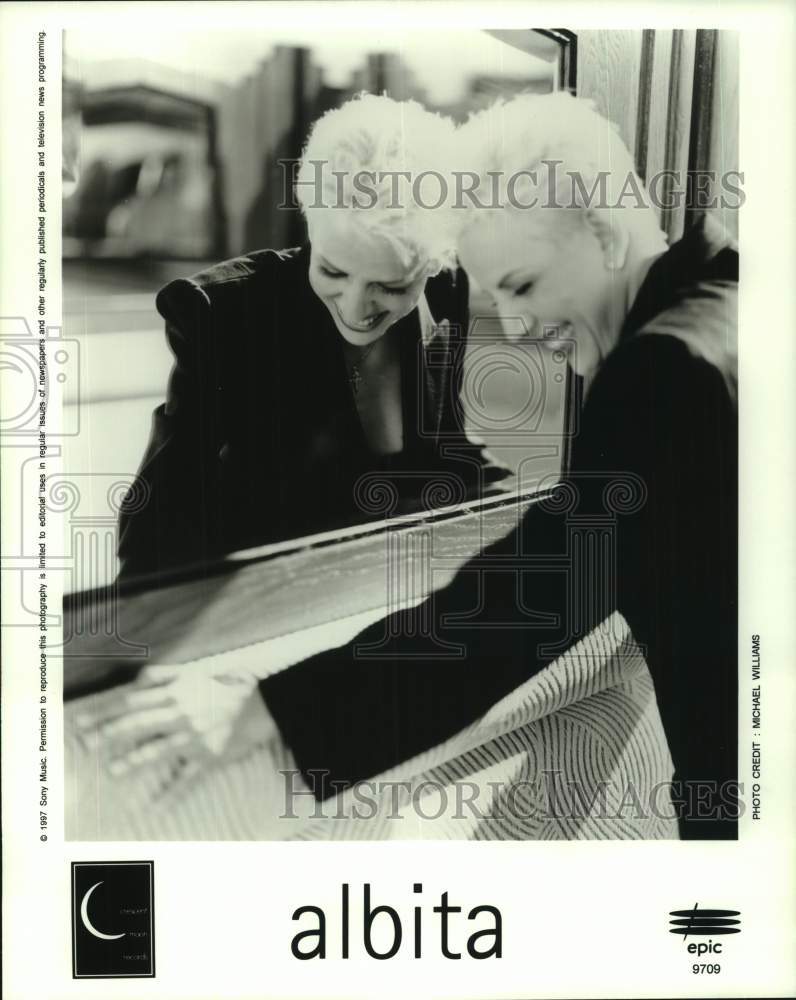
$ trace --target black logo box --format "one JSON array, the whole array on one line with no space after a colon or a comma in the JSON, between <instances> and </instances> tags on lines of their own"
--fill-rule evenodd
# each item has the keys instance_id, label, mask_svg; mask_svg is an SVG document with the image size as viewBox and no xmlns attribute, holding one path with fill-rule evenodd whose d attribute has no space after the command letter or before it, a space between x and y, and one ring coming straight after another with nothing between
<instances>
[{"instance_id":1,"label":"black logo box","mask_svg":"<svg viewBox=\"0 0 796 1000\"><path fill-rule=\"evenodd\" d=\"M155 974L154 897L154 861L72 862L72 898L73 978L153 978Z\"/></svg>"}]
</instances>

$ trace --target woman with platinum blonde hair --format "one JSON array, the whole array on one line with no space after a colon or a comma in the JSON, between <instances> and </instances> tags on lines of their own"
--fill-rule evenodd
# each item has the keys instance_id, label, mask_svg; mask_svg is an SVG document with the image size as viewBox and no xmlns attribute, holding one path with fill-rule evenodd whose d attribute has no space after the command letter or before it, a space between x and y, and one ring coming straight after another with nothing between
<instances>
[{"instance_id":1,"label":"woman with platinum blonde hair","mask_svg":"<svg viewBox=\"0 0 796 1000\"><path fill-rule=\"evenodd\" d=\"M440 173L454 140L454 125L448 118L430 112L414 101L397 102L385 97L365 94L319 119L312 128L297 174L296 195L307 220L311 248L310 281L319 298L328 305L343 339L357 347L375 342L390 324L417 304L426 280L456 266L454 220L431 201L429 179L446 186L447 171ZM382 264L385 272L399 270L405 291L398 301L366 300L364 280L335 283L334 276L344 269L323 267L328 257L347 260L346 274L360 275Z\"/></svg>"},{"instance_id":2,"label":"woman with platinum blonde hair","mask_svg":"<svg viewBox=\"0 0 796 1000\"><path fill-rule=\"evenodd\" d=\"M309 243L294 250L258 250L167 285L156 298L175 360L165 403L155 410L151 439L128 505L122 512L119 551L123 575L153 573L168 567L209 561L230 551L322 530L393 511L372 506L385 478L397 503L414 503L431 481L446 485L452 503L509 473L465 436L460 399L461 365L468 321L468 290L465 275L455 269L454 234L446 213L422 207L423 194L396 174L433 178L453 142L453 124L415 104L365 94L322 116L312 128L299 167L296 189L308 225ZM427 359L430 350L453 359L444 365Z\"/></svg>"},{"instance_id":3,"label":"woman with platinum blonde hair","mask_svg":"<svg viewBox=\"0 0 796 1000\"><path fill-rule=\"evenodd\" d=\"M590 377L567 478L552 498L532 504L513 532L468 563L449 584L416 608L398 612L342 645L260 683L265 704L311 787L316 773L325 777L314 789L318 798L407 761L472 725L499 701L619 611L645 652L674 766L672 797L682 837L731 839L737 836L737 433L735 352L738 257L735 249L707 217L697 220L669 249L616 128L584 101L559 94L521 96L476 115L457 132L456 163L465 180L481 179L460 216L459 258L471 278L493 295L507 334L563 353L576 371ZM588 194L603 176L604 197ZM598 642L610 654L611 635ZM655 809L664 799L637 807Z\"/></svg>"},{"instance_id":4,"label":"woman with platinum blonde hair","mask_svg":"<svg viewBox=\"0 0 796 1000\"><path fill-rule=\"evenodd\" d=\"M666 250L666 241L632 158L614 125L598 115L590 103L563 92L550 95L526 95L475 114L458 132L456 149L459 161L473 167L481 182L465 208L485 204L485 210L461 213L459 252L465 267L493 297L508 339L539 338L550 350L565 351L575 372L591 375L614 346L629 309L651 263ZM494 203L505 211L489 211Z\"/></svg>"}]
</instances>

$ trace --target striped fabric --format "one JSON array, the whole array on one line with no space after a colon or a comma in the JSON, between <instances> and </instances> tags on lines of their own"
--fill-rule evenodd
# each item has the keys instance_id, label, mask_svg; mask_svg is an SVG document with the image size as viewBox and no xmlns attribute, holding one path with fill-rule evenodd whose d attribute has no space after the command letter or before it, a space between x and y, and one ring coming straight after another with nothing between
<instances>
[{"instance_id":1,"label":"striped fabric","mask_svg":"<svg viewBox=\"0 0 796 1000\"><path fill-rule=\"evenodd\" d=\"M677 839L668 788L673 771L647 667L622 618L616 614L576 646L493 707L482 719L447 741L395 769L323 803L316 803L297 774L289 751L279 740L253 748L242 760L223 761L187 785L163 792L164 774L149 768L122 782L109 776L100 763L101 755L72 737L67 740L66 838L76 840L195 840L464 839L487 840L620 839Z\"/></svg>"}]
</instances>

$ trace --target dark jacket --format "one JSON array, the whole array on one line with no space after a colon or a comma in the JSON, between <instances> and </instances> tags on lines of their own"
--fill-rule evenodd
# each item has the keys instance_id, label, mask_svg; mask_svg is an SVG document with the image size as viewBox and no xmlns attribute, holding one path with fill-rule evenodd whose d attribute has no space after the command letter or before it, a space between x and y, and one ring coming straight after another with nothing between
<instances>
[{"instance_id":1,"label":"dark jacket","mask_svg":"<svg viewBox=\"0 0 796 1000\"><path fill-rule=\"evenodd\" d=\"M234 550L322 530L393 510L369 506L365 476L372 472L391 477L399 499L420 493L422 481L436 474L448 478L454 502L460 492L475 485L485 460L481 447L468 442L463 432L460 393L467 321L467 281L463 273L443 273L428 281L423 303L394 327L401 344L404 449L400 456L385 462L369 452L348 381L340 337L328 312L308 284L309 247L281 252L266 250L223 262L192 277L171 282L157 295L157 308L166 321L166 334L175 359L165 403L155 409L150 440L135 483L127 497L120 518L119 556L124 577L207 561ZM428 333L444 318L453 328L438 329L424 347L421 322Z\"/></svg>"},{"instance_id":2,"label":"dark jacket","mask_svg":"<svg viewBox=\"0 0 796 1000\"><path fill-rule=\"evenodd\" d=\"M553 499L532 505L514 532L476 557L421 607L394 614L388 629L379 622L346 646L320 654L261 683L261 693L318 797L328 795L332 781L349 783L377 774L456 733L599 624L616 607L645 651L675 766L675 796L682 799L681 833L687 837L734 838L737 770L737 427L735 363L737 252L704 220L654 263L637 296L618 343L592 381L572 448L571 474ZM329 772L324 786L309 773L315 768ZM712 791L698 790L697 782L713 782ZM380 643L376 653L362 649Z\"/></svg>"}]
</instances>

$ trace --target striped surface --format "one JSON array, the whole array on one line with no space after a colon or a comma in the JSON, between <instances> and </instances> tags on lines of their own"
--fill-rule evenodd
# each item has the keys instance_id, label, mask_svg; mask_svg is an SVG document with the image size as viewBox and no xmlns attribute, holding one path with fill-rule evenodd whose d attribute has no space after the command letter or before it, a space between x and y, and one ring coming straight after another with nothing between
<instances>
[{"instance_id":1,"label":"striped surface","mask_svg":"<svg viewBox=\"0 0 796 1000\"><path fill-rule=\"evenodd\" d=\"M73 840L467 839L676 839L677 823L664 817L672 810L665 786L673 772L648 670L622 619L616 614L600 628L498 704L478 722L437 747L337 799L318 804L305 792L286 747L277 741L257 747L241 760L224 761L177 791L160 792L164 773L149 769L123 781L112 779L102 766L102 755L71 736L67 737L67 838ZM79 703L67 706L67 733L73 731L68 719Z\"/></svg>"}]
</instances>

